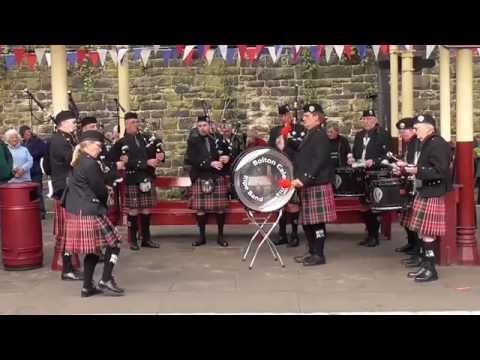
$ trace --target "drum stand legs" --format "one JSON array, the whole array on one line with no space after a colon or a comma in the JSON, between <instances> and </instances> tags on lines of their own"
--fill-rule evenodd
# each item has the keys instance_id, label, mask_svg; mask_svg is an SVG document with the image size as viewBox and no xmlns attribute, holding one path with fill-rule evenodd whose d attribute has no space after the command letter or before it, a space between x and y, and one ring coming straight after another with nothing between
<instances>
[{"instance_id":1,"label":"drum stand legs","mask_svg":"<svg viewBox=\"0 0 480 360\"><path fill-rule=\"evenodd\" d=\"M255 260L260 249L265 242L267 243L275 261L278 259L282 267L286 267L274 243L270 239L269 237L273 230L278 224L282 216L283 210L280 210L278 217L274 223L267 232L263 229L272 215L270 212L261 225L257 222L251 210L246 209L247 215L250 221L257 226L257 230L250 240L248 245L242 257L242 261L245 261L252 245L256 238L258 234L261 234L263 237L256 249L253 257L248 268L252 269Z\"/></svg>"}]
</instances>

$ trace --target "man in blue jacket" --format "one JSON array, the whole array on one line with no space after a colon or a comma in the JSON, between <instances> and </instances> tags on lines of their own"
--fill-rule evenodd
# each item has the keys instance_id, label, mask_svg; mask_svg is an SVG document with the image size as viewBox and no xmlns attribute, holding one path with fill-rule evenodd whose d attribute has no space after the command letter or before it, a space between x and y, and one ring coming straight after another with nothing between
<instances>
[{"instance_id":1,"label":"man in blue jacket","mask_svg":"<svg viewBox=\"0 0 480 360\"><path fill-rule=\"evenodd\" d=\"M47 151L47 146L45 142L33 133L30 127L24 125L19 128L20 135L23 140L23 144L29 151L33 158L33 166L30 171L32 182L39 183L38 193L40 201L42 219L45 219L46 212L43 194L43 187L42 185L43 177L40 165L40 161L42 157L44 157Z\"/></svg>"}]
</instances>

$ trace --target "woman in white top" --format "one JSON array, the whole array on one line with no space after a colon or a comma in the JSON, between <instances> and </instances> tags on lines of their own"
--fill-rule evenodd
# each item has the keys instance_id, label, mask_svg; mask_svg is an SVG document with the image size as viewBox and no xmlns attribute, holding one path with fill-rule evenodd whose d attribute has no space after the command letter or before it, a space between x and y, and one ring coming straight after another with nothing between
<instances>
[{"instance_id":1,"label":"woman in white top","mask_svg":"<svg viewBox=\"0 0 480 360\"><path fill-rule=\"evenodd\" d=\"M5 139L8 145L8 149L12 155L13 161L13 165L12 170L14 177L8 183L17 183L30 182L31 180L30 170L33 165L33 159L30 153L27 148L20 144L20 138L18 132L14 129L10 129L5 132Z\"/></svg>"}]
</instances>

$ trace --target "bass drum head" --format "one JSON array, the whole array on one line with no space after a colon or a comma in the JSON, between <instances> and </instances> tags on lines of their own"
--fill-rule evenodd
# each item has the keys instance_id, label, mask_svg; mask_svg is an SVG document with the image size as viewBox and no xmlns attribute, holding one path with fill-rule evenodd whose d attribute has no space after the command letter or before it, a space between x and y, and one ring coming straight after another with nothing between
<instances>
[{"instance_id":1,"label":"bass drum head","mask_svg":"<svg viewBox=\"0 0 480 360\"><path fill-rule=\"evenodd\" d=\"M284 154L272 148L263 146L249 149L242 153L235 161L232 169L233 173L233 186L240 201L245 207L258 212L271 212L276 211L282 208L289 202L295 191L293 188L282 188L279 183L280 180L286 180L291 181L293 178L293 164Z\"/></svg>"}]
</instances>

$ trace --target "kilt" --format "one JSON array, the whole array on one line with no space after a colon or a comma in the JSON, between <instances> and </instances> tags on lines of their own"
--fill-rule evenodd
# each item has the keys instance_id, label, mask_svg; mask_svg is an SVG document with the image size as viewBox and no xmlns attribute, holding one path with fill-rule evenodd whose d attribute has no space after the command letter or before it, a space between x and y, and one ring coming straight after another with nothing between
<instances>
[{"instance_id":1,"label":"kilt","mask_svg":"<svg viewBox=\"0 0 480 360\"><path fill-rule=\"evenodd\" d=\"M446 230L445 213L445 204L444 197L423 198L416 196L414 200L409 221L407 227L412 231L416 232L421 236L430 236L432 237L445 235Z\"/></svg>"},{"instance_id":2,"label":"kilt","mask_svg":"<svg viewBox=\"0 0 480 360\"><path fill-rule=\"evenodd\" d=\"M112 246L121 241L120 235L115 227L106 216L92 216L71 214L67 212L66 217L66 233L65 250L69 252L82 254L95 253L102 248L106 246Z\"/></svg>"},{"instance_id":3,"label":"kilt","mask_svg":"<svg viewBox=\"0 0 480 360\"><path fill-rule=\"evenodd\" d=\"M190 189L189 206L191 209L204 211L207 212L216 212L225 210L228 206L229 201L228 198L229 188L229 184L224 176L216 178L215 185L213 192L209 194L204 194L201 189L201 185L199 179L196 180Z\"/></svg>"},{"instance_id":4,"label":"kilt","mask_svg":"<svg viewBox=\"0 0 480 360\"><path fill-rule=\"evenodd\" d=\"M53 230L53 234L56 239L56 241L60 243L62 249L64 244L65 238L66 215L66 211L64 207L62 207L59 200L54 199L53 203L54 209Z\"/></svg>"},{"instance_id":5,"label":"kilt","mask_svg":"<svg viewBox=\"0 0 480 360\"><path fill-rule=\"evenodd\" d=\"M332 185L329 183L327 184L310 186L305 188L301 188L299 192L300 202L301 203L299 221L303 225L310 225L314 224L334 222L337 218L335 203Z\"/></svg>"},{"instance_id":6,"label":"kilt","mask_svg":"<svg viewBox=\"0 0 480 360\"><path fill-rule=\"evenodd\" d=\"M412 208L410 207L403 212L402 213L400 219L400 225L403 227L407 227L411 219L412 212Z\"/></svg>"},{"instance_id":7,"label":"kilt","mask_svg":"<svg viewBox=\"0 0 480 360\"><path fill-rule=\"evenodd\" d=\"M128 209L148 209L154 207L154 196L153 189L148 192L141 192L138 185L126 185L125 198L125 202L124 206Z\"/></svg>"}]
</instances>

